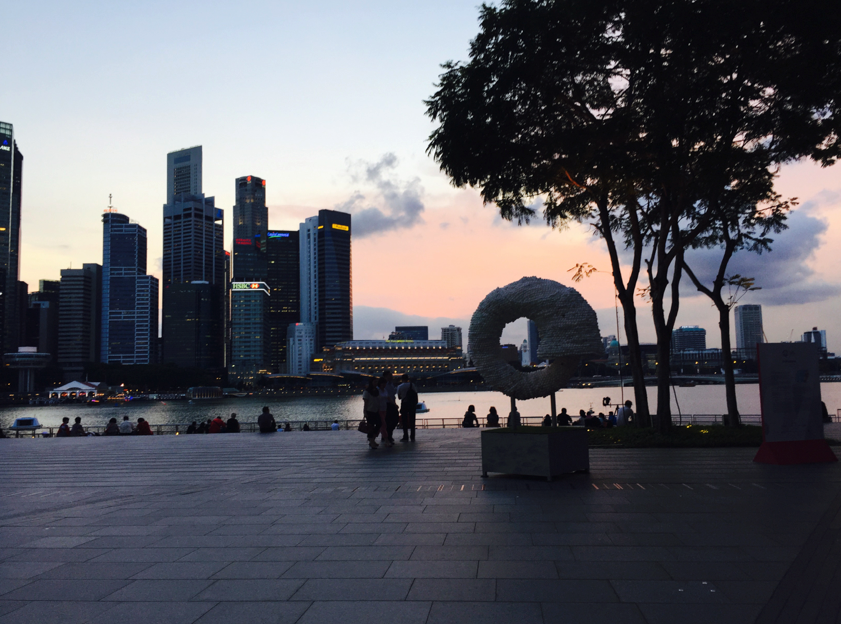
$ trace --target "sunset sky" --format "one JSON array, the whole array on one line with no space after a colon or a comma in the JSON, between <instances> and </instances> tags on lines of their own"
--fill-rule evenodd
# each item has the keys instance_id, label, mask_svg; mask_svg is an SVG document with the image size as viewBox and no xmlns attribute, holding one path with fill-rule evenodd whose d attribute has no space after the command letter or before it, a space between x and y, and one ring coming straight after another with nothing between
<instances>
[{"instance_id":1,"label":"sunset sky","mask_svg":"<svg viewBox=\"0 0 841 624\"><path fill-rule=\"evenodd\" d=\"M424 150L432 127L422 101L431 95L443 61L466 59L469 40L478 32L476 0L260 2L54 2L33 0L4 7L5 34L0 43L5 64L0 120L12 123L24 160L21 278L35 291L40 279L58 279L60 269L102 260L101 215L112 193L114 206L149 231L149 271L159 276L167 151L203 145L204 189L225 212L225 241L229 247L235 178L251 174L266 178L271 229L292 229L324 207L353 213L353 296L356 339L385 337L397 324L428 324L435 339L443 325L460 324L466 336L471 314L487 292L530 274L571 284L569 269L581 261L609 270L603 243L579 225L557 232L539 221L525 228L501 221L493 206L483 206L475 189L454 189ZM801 202L769 255L737 255L730 272L754 277L763 290L747 295L742 303L762 303L766 335L771 342L795 339L814 325L827 331L830 350L841 350L841 244L841 170L802 163L782 168L777 190ZM602 335L616 333L611 277L597 274L576 286L598 312ZM717 316L707 299L694 295L687 282L678 324L706 327L708 346L718 346ZM643 340L654 341L650 317L644 309L640 319ZM504 335L505 340L519 343L525 336L519 325ZM709 253L695 260L700 267L716 259Z\"/></svg>"}]
</instances>

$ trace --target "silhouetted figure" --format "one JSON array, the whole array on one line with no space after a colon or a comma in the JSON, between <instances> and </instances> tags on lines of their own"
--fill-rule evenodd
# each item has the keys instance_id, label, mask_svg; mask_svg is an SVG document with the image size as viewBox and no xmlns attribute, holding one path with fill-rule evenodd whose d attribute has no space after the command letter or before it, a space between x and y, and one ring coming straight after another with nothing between
<instances>
[{"instance_id":1,"label":"silhouetted figure","mask_svg":"<svg viewBox=\"0 0 841 624\"><path fill-rule=\"evenodd\" d=\"M190 425L186 431L186 434L195 434L197 431L197 425L196 421L192 421L191 425Z\"/></svg>"},{"instance_id":2,"label":"silhouetted figure","mask_svg":"<svg viewBox=\"0 0 841 624\"><path fill-rule=\"evenodd\" d=\"M493 428L500 427L500 421L499 416L495 407L491 406L488 414L486 418L486 427Z\"/></svg>"},{"instance_id":3,"label":"silhouetted figure","mask_svg":"<svg viewBox=\"0 0 841 624\"><path fill-rule=\"evenodd\" d=\"M76 417L74 420L74 424L70 430L70 436L77 437L85 436L86 432L81 424L81 417Z\"/></svg>"},{"instance_id":4,"label":"silhouetted figure","mask_svg":"<svg viewBox=\"0 0 841 624\"><path fill-rule=\"evenodd\" d=\"M210 423L208 433L221 433L225 432L225 422L220 416L216 416Z\"/></svg>"},{"instance_id":5,"label":"silhouetted figure","mask_svg":"<svg viewBox=\"0 0 841 624\"><path fill-rule=\"evenodd\" d=\"M200 434L206 433L206 424L204 420L202 420L200 424L198 426L195 431L195 433Z\"/></svg>"},{"instance_id":6,"label":"silhouetted figure","mask_svg":"<svg viewBox=\"0 0 841 624\"><path fill-rule=\"evenodd\" d=\"M568 426L572 424L572 420L568 413L566 408L562 408L561 412L558 416L558 424L561 426Z\"/></svg>"},{"instance_id":7,"label":"silhouetted figure","mask_svg":"<svg viewBox=\"0 0 841 624\"><path fill-rule=\"evenodd\" d=\"M262 412L258 418L258 424L260 433L275 433L277 430L277 425L273 416L269 411L269 407L264 405Z\"/></svg>"},{"instance_id":8,"label":"silhouetted figure","mask_svg":"<svg viewBox=\"0 0 841 624\"><path fill-rule=\"evenodd\" d=\"M123 419L119 426L121 436L122 435L129 435L134 433L134 425L130 421L128 416L123 416Z\"/></svg>"},{"instance_id":9,"label":"silhouetted figure","mask_svg":"<svg viewBox=\"0 0 841 624\"><path fill-rule=\"evenodd\" d=\"M411 441L415 440L416 411L418 404L418 394L407 373L401 376L401 383L397 389L397 396L401 400L400 411L400 416L403 432L403 436L401 441Z\"/></svg>"},{"instance_id":10,"label":"silhouetted figure","mask_svg":"<svg viewBox=\"0 0 841 624\"><path fill-rule=\"evenodd\" d=\"M467 410L464 415L462 423L462 428L471 428L478 427L479 425L478 419L475 413L475 406L470 404Z\"/></svg>"},{"instance_id":11,"label":"silhouetted figure","mask_svg":"<svg viewBox=\"0 0 841 624\"><path fill-rule=\"evenodd\" d=\"M226 424L226 433L238 433L241 431L240 424L236 417L236 413L232 413Z\"/></svg>"},{"instance_id":12,"label":"silhouetted figure","mask_svg":"<svg viewBox=\"0 0 841 624\"><path fill-rule=\"evenodd\" d=\"M104 432L104 435L120 435L120 429L118 424L116 418L111 418Z\"/></svg>"},{"instance_id":13,"label":"silhouetted figure","mask_svg":"<svg viewBox=\"0 0 841 624\"><path fill-rule=\"evenodd\" d=\"M542 422L542 426L545 427L551 427L552 423L551 415L550 414L546 414Z\"/></svg>"},{"instance_id":14,"label":"silhouetted figure","mask_svg":"<svg viewBox=\"0 0 841 624\"><path fill-rule=\"evenodd\" d=\"M285 433L286 432L290 432L292 431L291 424L288 422L287 422L284 428Z\"/></svg>"},{"instance_id":15,"label":"silhouetted figure","mask_svg":"<svg viewBox=\"0 0 841 624\"><path fill-rule=\"evenodd\" d=\"M138 418L136 433L139 435L154 435L149 424L144 418Z\"/></svg>"},{"instance_id":16,"label":"silhouetted figure","mask_svg":"<svg viewBox=\"0 0 841 624\"><path fill-rule=\"evenodd\" d=\"M64 416L62 419L62 424L60 425L56 434L56 437L69 437L70 433L69 418Z\"/></svg>"}]
</instances>

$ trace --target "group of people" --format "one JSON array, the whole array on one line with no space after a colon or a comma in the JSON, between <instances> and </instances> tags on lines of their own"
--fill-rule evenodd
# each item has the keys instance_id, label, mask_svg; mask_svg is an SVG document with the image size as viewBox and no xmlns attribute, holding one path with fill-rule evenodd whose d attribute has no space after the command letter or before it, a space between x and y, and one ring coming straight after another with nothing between
<instances>
[{"instance_id":1,"label":"group of people","mask_svg":"<svg viewBox=\"0 0 841 624\"><path fill-rule=\"evenodd\" d=\"M153 435L150 425L145 419L141 417L137 419L136 425L130 421L128 416L123 416L122 422L118 423L116 418L111 418L104 431L103 434L108 436L117 435ZM62 422L56 433L56 437L78 437L99 435L95 433L86 431L81 423L81 417L76 417L72 426L69 423L69 417L63 417Z\"/></svg>"},{"instance_id":2,"label":"group of people","mask_svg":"<svg viewBox=\"0 0 841 624\"><path fill-rule=\"evenodd\" d=\"M611 411L607 416L600 412L597 416L591 409L588 413L582 409L579 413L579 418L574 423L566 408L562 408L561 413L557 415L557 425L562 426L584 426L589 429L605 428L630 424L633 420L632 401L626 400L624 405L618 408L615 414ZM462 423L462 428L471 428L480 426L474 405L470 405L464 415ZM485 421L485 428L491 428L501 427L500 418L495 407L491 406ZM520 426L521 420L519 412L515 409L509 415L507 426L512 427ZM542 422L542 426L552 427L552 416L547 413Z\"/></svg>"},{"instance_id":3,"label":"group of people","mask_svg":"<svg viewBox=\"0 0 841 624\"><path fill-rule=\"evenodd\" d=\"M240 423L236 417L237 413L231 413L231 416L226 421L220 416L204 421L197 425L197 421L193 421L186 431L186 434L215 433L240 433Z\"/></svg>"},{"instance_id":4,"label":"group of people","mask_svg":"<svg viewBox=\"0 0 841 624\"><path fill-rule=\"evenodd\" d=\"M368 443L371 449L377 449L381 443L389 448L394 445L393 434L398 425L402 425L403 435L401 442L415 441L416 410L418 405L418 394L408 374L403 374L399 385L395 388L393 374L390 370L386 370L380 378L370 380L362 395L363 400L364 426L359 427L366 432ZM376 442L379 435L381 439L380 443Z\"/></svg>"}]
</instances>

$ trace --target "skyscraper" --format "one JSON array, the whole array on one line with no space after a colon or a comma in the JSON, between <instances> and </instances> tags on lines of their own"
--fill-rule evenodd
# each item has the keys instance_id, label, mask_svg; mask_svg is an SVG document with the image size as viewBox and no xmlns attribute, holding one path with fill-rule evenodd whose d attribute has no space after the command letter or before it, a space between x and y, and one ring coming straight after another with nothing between
<instances>
[{"instance_id":1,"label":"skyscraper","mask_svg":"<svg viewBox=\"0 0 841 624\"><path fill-rule=\"evenodd\" d=\"M287 373L287 328L300 321L300 276L299 231L268 231L266 250L268 270L267 281L271 291L269 303L269 334L271 370L276 373Z\"/></svg>"},{"instance_id":2,"label":"skyscraper","mask_svg":"<svg viewBox=\"0 0 841 624\"><path fill-rule=\"evenodd\" d=\"M61 269L59 305L58 364L63 368L66 382L78 379L83 373L85 364L99 361L100 356L102 307L101 289L102 285L102 267L94 263L84 264L81 269Z\"/></svg>"},{"instance_id":3,"label":"skyscraper","mask_svg":"<svg viewBox=\"0 0 841 624\"><path fill-rule=\"evenodd\" d=\"M39 291L28 294L29 306L27 310L26 335L23 346L36 347L39 353L47 353L51 354L50 363L55 363L57 359L57 354L59 319L60 281L40 280Z\"/></svg>"},{"instance_id":4,"label":"skyscraper","mask_svg":"<svg viewBox=\"0 0 841 624\"><path fill-rule=\"evenodd\" d=\"M235 180L236 203L233 208L234 227L232 281L230 294L231 308L231 351L228 365L229 375L234 381L253 382L260 373L268 372L270 367L269 310L270 290L266 283L267 275L266 236L268 225L268 213L265 201L265 180L255 176L244 176Z\"/></svg>"},{"instance_id":5,"label":"skyscraper","mask_svg":"<svg viewBox=\"0 0 841 624\"><path fill-rule=\"evenodd\" d=\"M163 246L163 361L186 367L215 368L223 366L226 297L223 210L215 207L215 199L201 194L201 146L168 154L167 188L168 203L164 205Z\"/></svg>"},{"instance_id":6,"label":"skyscraper","mask_svg":"<svg viewBox=\"0 0 841 624\"><path fill-rule=\"evenodd\" d=\"M765 342L763 329L761 305L739 305L735 307L736 341L738 350L746 350L745 356L752 357L756 357L756 348L757 344Z\"/></svg>"},{"instance_id":7,"label":"skyscraper","mask_svg":"<svg viewBox=\"0 0 841 624\"><path fill-rule=\"evenodd\" d=\"M158 334L158 300L159 288L157 278L146 274L147 264L147 230L109 206L103 217L102 317L101 361L108 363L135 364L148 364L156 362L156 349L155 344Z\"/></svg>"},{"instance_id":8,"label":"skyscraper","mask_svg":"<svg viewBox=\"0 0 841 624\"><path fill-rule=\"evenodd\" d=\"M527 336L530 360L530 364L539 364L540 362L538 352L540 341L538 333L537 324L529 318L527 321Z\"/></svg>"},{"instance_id":9,"label":"skyscraper","mask_svg":"<svg viewBox=\"0 0 841 624\"><path fill-rule=\"evenodd\" d=\"M321 210L317 217L308 218L299 228L301 313L301 322L316 325L315 351L351 340L353 336L352 291L351 214L330 210Z\"/></svg>"},{"instance_id":10,"label":"skyscraper","mask_svg":"<svg viewBox=\"0 0 841 624\"><path fill-rule=\"evenodd\" d=\"M19 286L20 236L23 156L19 150L15 140L12 124L0 122L0 348L0 353L15 352L21 341L21 328Z\"/></svg>"},{"instance_id":11,"label":"skyscraper","mask_svg":"<svg viewBox=\"0 0 841 624\"><path fill-rule=\"evenodd\" d=\"M820 330L816 327L813 327L811 331L804 332L801 338L801 342L809 342L816 343L820 350L821 355L827 355L827 349L826 330Z\"/></svg>"},{"instance_id":12,"label":"skyscraper","mask_svg":"<svg viewBox=\"0 0 841 624\"><path fill-rule=\"evenodd\" d=\"M462 328L450 324L448 327L442 328L442 335L441 340L446 342L447 347L463 347L462 336Z\"/></svg>"}]
</instances>

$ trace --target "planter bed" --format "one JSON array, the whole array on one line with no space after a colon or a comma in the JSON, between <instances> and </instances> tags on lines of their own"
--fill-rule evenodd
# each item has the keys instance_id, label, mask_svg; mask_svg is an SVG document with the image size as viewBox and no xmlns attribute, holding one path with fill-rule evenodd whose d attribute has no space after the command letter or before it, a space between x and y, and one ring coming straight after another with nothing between
<instances>
[{"instance_id":1,"label":"planter bed","mask_svg":"<svg viewBox=\"0 0 841 624\"><path fill-rule=\"evenodd\" d=\"M589 472L588 438L586 429L578 427L525 427L488 429L481 431L482 465L482 477L488 477L488 472L546 477L549 480L558 475L579 471Z\"/></svg>"}]
</instances>

